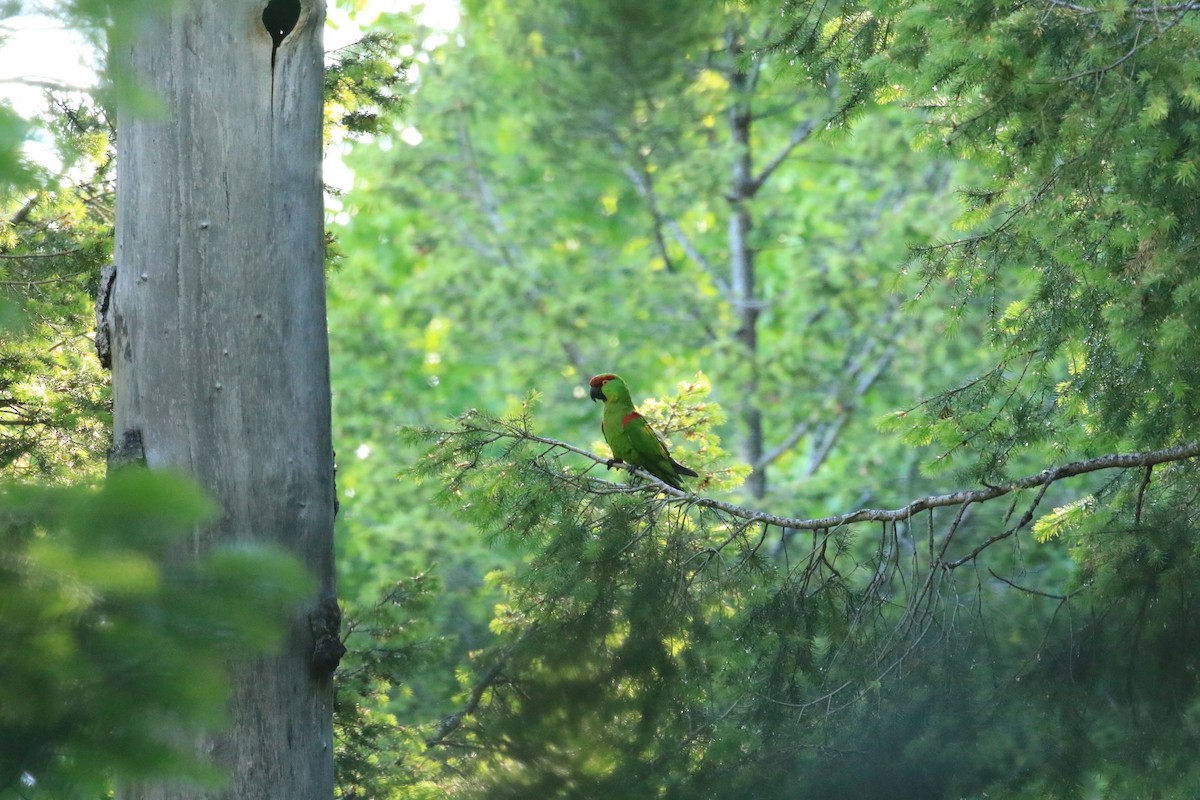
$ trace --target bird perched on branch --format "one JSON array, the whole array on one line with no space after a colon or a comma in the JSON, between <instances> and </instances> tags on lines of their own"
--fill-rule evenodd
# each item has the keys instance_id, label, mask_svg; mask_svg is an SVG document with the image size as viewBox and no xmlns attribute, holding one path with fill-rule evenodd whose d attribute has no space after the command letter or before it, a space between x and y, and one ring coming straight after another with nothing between
<instances>
[{"instance_id":1,"label":"bird perched on branch","mask_svg":"<svg viewBox=\"0 0 1200 800\"><path fill-rule=\"evenodd\" d=\"M619 376L612 374L601 374L590 379L590 396L593 401L603 401L602 432L614 456L609 466L618 461L640 467L673 488L682 489L681 476L698 477L698 473L672 459L663 440L634 408L628 387Z\"/></svg>"}]
</instances>

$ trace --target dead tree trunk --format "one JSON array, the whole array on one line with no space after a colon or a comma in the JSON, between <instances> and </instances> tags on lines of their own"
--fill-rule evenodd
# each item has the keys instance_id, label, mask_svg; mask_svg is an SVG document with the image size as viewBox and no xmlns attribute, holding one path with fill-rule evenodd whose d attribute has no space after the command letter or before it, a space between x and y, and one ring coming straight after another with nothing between
<instances>
[{"instance_id":1,"label":"dead tree trunk","mask_svg":"<svg viewBox=\"0 0 1200 800\"><path fill-rule=\"evenodd\" d=\"M217 522L196 532L191 547L199 554L217 542L262 541L283 545L306 565L319 586L307 608L298 610L283 651L275 657L234 664L229 730L197 743L230 777L225 788L140 787L124 793L135 798L332 798L333 784L330 676L338 651L332 540L334 505L329 376L323 277L322 136L323 2L300 0L194 0L170 5L157 19L114 45L113 61L151 91L158 102L119 109L116 272L105 321L111 341L116 457L142 457L149 468L175 468L193 476L218 502L223 512Z\"/></svg>"}]
</instances>

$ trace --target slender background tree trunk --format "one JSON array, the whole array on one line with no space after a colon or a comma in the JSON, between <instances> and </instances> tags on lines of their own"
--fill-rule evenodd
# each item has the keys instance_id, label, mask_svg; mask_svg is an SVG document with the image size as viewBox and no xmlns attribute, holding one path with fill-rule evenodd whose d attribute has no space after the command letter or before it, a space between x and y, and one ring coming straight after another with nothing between
<instances>
[{"instance_id":1,"label":"slender background tree trunk","mask_svg":"<svg viewBox=\"0 0 1200 800\"><path fill-rule=\"evenodd\" d=\"M735 334L747 373L740 387L740 412L743 422L742 459L754 468L745 482L751 498L761 499L767 492L766 464L762 464L763 446L763 418L758 396L759 381L758 323L761 309L756 287L754 250L750 240L753 218L750 207L757 190L753 167L754 163L750 132L753 120L752 99L757 79L757 65L752 65L753 74L741 66L744 48L744 32L732 25L726 32L726 54L729 59L729 78L732 97L727 113L734 154L728 200L730 204L728 235L731 299L739 325Z\"/></svg>"},{"instance_id":2,"label":"slender background tree trunk","mask_svg":"<svg viewBox=\"0 0 1200 800\"><path fill-rule=\"evenodd\" d=\"M299 610L281 655L235 666L229 730L198 743L231 778L224 789L200 791L176 787L140 787L124 794L132 798L332 798L333 790L330 670L327 658L314 669L314 625L336 631L332 545L334 502L328 358L324 304L321 164L323 3L252 0L195 0L177 5L114 49L113 57L159 99L160 109L120 109L115 276L108 319L112 345L114 424L117 458L143 457L149 468L174 468L190 474L214 497L224 512L214 524L196 532L191 546L200 553L218 541L264 541L283 545L308 567L318 586L309 608Z\"/></svg>"}]
</instances>

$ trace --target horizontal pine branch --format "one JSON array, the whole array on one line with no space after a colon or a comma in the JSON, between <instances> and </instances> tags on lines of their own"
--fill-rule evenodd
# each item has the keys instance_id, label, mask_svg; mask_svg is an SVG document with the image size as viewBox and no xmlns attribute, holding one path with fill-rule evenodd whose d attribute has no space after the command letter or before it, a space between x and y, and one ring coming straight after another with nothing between
<instances>
[{"instance_id":1,"label":"horizontal pine branch","mask_svg":"<svg viewBox=\"0 0 1200 800\"><path fill-rule=\"evenodd\" d=\"M865 509L817 518L798 518L781 516L685 492L668 486L639 468L619 462L610 466L626 469L649 480L656 491L661 491L692 507L711 508L751 523L762 523L792 530L820 531L862 522L894 522L908 520L920 512L941 507L964 507L985 502L1025 489L1048 486L1059 480L1108 469L1151 468L1160 464L1182 461L1200 457L1200 441L1151 451L1107 455L1081 461L1071 462L1002 484L918 498L899 508L891 509ZM602 465L611 465L609 460L568 443L513 428L498 434L535 442L577 454Z\"/></svg>"}]
</instances>

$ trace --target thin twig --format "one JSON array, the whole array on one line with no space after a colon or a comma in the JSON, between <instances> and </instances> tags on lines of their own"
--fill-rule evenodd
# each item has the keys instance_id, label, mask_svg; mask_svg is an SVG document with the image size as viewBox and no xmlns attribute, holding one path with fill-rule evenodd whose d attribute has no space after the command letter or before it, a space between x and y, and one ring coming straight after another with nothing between
<instances>
[{"instance_id":1,"label":"thin twig","mask_svg":"<svg viewBox=\"0 0 1200 800\"><path fill-rule=\"evenodd\" d=\"M1071 597L1087 588L1086 586L1064 595L1053 594L1023 586L1001 576L989 567L988 570L992 577L1024 593L1064 602L1068 601Z\"/></svg>"},{"instance_id":2,"label":"thin twig","mask_svg":"<svg viewBox=\"0 0 1200 800\"><path fill-rule=\"evenodd\" d=\"M445 717L441 720L434 735L425 741L427 748L443 744L445 739L460 727L465 718L475 713L482 699L483 695L502 675L506 661L502 657L489 669L473 687L467 704L464 708Z\"/></svg>"},{"instance_id":3,"label":"thin twig","mask_svg":"<svg viewBox=\"0 0 1200 800\"><path fill-rule=\"evenodd\" d=\"M1145 473L1141 484L1138 491L1135 514L1135 527L1140 528L1145 493L1150 483L1153 469L1153 465L1148 465L1145 469Z\"/></svg>"}]
</instances>

